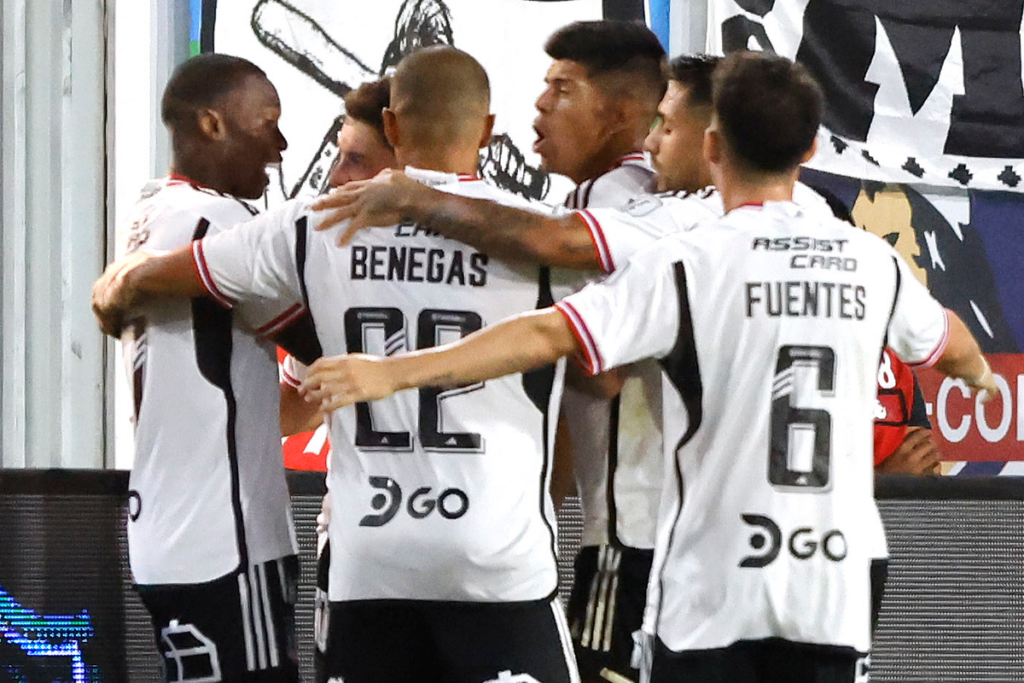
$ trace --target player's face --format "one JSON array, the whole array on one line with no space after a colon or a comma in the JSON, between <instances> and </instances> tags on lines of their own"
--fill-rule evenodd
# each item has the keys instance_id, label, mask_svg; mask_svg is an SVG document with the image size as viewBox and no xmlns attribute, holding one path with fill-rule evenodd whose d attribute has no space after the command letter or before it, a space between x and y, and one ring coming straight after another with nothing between
<instances>
[{"instance_id":1,"label":"player's face","mask_svg":"<svg viewBox=\"0 0 1024 683\"><path fill-rule=\"evenodd\" d=\"M645 148L651 155L652 164L656 170L658 191L696 191L710 184L711 180L703 156L703 134L709 123L710 107L692 107L688 105L689 87L670 79L666 93L658 108L659 116L645 141Z\"/></svg>"},{"instance_id":2,"label":"player's face","mask_svg":"<svg viewBox=\"0 0 1024 683\"><path fill-rule=\"evenodd\" d=\"M356 119L347 118L338 134L338 157L331 171L329 182L330 187L337 187L349 182L370 179L382 170L396 166L394 152L387 146L372 126Z\"/></svg>"},{"instance_id":3,"label":"player's face","mask_svg":"<svg viewBox=\"0 0 1024 683\"><path fill-rule=\"evenodd\" d=\"M282 110L276 89L266 78L259 76L249 76L241 86L231 93L224 107L226 135L224 139L224 169L230 169L231 187L229 192L240 197L253 199L261 197L269 182L266 170L267 165L281 163L281 154L287 147L287 143L277 124Z\"/></svg>"},{"instance_id":4,"label":"player's face","mask_svg":"<svg viewBox=\"0 0 1024 683\"><path fill-rule=\"evenodd\" d=\"M610 104L593 80L589 78L585 66L570 60L554 60L545 78L546 87L535 105L539 113L534 122L537 138L532 149L540 155L542 168L549 172L566 175L578 183L605 169L591 169L594 158L598 157L611 132L609 112Z\"/></svg>"}]
</instances>

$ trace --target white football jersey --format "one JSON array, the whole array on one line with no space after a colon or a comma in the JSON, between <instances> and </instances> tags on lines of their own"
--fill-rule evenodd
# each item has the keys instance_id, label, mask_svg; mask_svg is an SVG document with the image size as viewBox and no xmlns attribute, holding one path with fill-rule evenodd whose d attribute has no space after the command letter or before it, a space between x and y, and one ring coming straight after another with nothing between
<instances>
[{"instance_id":1,"label":"white football jersey","mask_svg":"<svg viewBox=\"0 0 1024 683\"><path fill-rule=\"evenodd\" d=\"M130 562L135 581L140 584L192 584L210 581L243 567L297 553L281 450L275 345L263 337L280 331L304 312L304 307L256 300L232 312L207 299L169 298L148 303L130 322L123 347L136 415L136 455L130 478L128 537ZM237 223L251 219L255 211L239 200L173 177L136 205L128 218L128 250L165 251L188 245L193 239L226 231Z\"/></svg>"},{"instance_id":2,"label":"white football jersey","mask_svg":"<svg viewBox=\"0 0 1024 683\"><path fill-rule=\"evenodd\" d=\"M738 208L720 220L663 239L641 253L602 284L593 285L557 304L578 335L588 367L595 372L652 357L659 358L688 413L659 522L649 599L655 606L653 631L673 651L725 647L739 640L779 637L793 641L850 647L865 653L869 645L869 556L880 530L873 522L873 419L878 361L885 340L907 363L933 363L943 352L948 332L946 313L885 242L835 219L813 217L789 201ZM609 235L619 226L602 216L602 229Z\"/></svg>"},{"instance_id":3,"label":"white football jersey","mask_svg":"<svg viewBox=\"0 0 1024 683\"><path fill-rule=\"evenodd\" d=\"M337 601L368 599L412 599L501 602L543 599L557 590L555 518L549 494L550 460L565 367L561 363L549 368L468 386L404 391L388 399L341 409L330 416L332 452L328 486L331 493L330 538L331 545L330 600ZM325 355L363 352L390 356L450 342L505 317L554 303L546 268L502 263L466 245L409 224L362 231L343 249L335 244L344 225L322 232L312 230L319 218L302 202L290 202L234 231L209 238L196 246L197 261L216 288L232 299L301 295L307 299ZM520 206L529 204L478 180L409 169L409 174L448 192Z\"/></svg>"},{"instance_id":4,"label":"white football jersey","mask_svg":"<svg viewBox=\"0 0 1024 683\"><path fill-rule=\"evenodd\" d=\"M661 425L661 370L653 360L637 364L626 380L619 396L611 400L600 399L567 385L562 404L570 434L574 458L576 485L583 515L582 546L591 546L612 542L638 548L653 548L655 525L663 477ZM635 198L651 191L654 185L654 171L641 152L625 156L613 169L598 177L581 183L566 199L565 206L574 209L622 208ZM637 249L651 240L640 239Z\"/></svg>"},{"instance_id":5,"label":"white football jersey","mask_svg":"<svg viewBox=\"0 0 1024 683\"><path fill-rule=\"evenodd\" d=\"M670 421L665 433L674 432L675 411L663 412L663 392L670 404L676 399L670 384L663 391L661 370L655 361L642 361L632 367L618 398L608 402L567 387L563 406L570 428L583 521L582 545L601 545L612 541L629 547L649 549L654 547L657 517L666 468L662 435L664 419ZM591 205L582 213L606 272L610 272L637 251L672 232L692 230L698 224L719 218L724 212L721 197L713 186L694 193L672 192L649 195L636 193L625 203L619 201L621 193L609 192L610 203L598 202L606 196L599 192L605 185L598 184L581 197L590 197ZM817 216L832 217L832 213L823 197L799 182L794 189L794 201ZM627 179L637 179L639 161L620 168L631 171ZM600 210L615 207L637 220L624 220L620 212ZM612 229L602 229L602 216L609 216Z\"/></svg>"}]
</instances>

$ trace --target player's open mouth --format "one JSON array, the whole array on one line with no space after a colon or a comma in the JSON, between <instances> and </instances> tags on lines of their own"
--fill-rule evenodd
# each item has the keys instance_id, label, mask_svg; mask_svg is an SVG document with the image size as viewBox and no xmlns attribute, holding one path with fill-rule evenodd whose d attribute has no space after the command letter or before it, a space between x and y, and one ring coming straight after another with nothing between
<instances>
[{"instance_id":1,"label":"player's open mouth","mask_svg":"<svg viewBox=\"0 0 1024 683\"><path fill-rule=\"evenodd\" d=\"M545 140L545 135L535 125L534 130L537 136L536 140L533 144L533 151L536 153L540 153L540 148Z\"/></svg>"}]
</instances>

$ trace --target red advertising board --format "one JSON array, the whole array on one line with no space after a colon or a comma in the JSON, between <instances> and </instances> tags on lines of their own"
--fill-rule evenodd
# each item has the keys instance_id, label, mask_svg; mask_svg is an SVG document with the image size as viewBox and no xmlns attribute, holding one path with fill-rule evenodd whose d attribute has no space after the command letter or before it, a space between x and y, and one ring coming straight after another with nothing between
<instances>
[{"instance_id":1,"label":"red advertising board","mask_svg":"<svg viewBox=\"0 0 1024 683\"><path fill-rule=\"evenodd\" d=\"M1024 354L988 354L988 358L1001 390L1000 396L983 405L968 390L963 382L950 379L931 369L918 371L918 378L932 425L933 435L946 461L1024 461L1024 411L1021 404L1024 399Z\"/></svg>"}]
</instances>

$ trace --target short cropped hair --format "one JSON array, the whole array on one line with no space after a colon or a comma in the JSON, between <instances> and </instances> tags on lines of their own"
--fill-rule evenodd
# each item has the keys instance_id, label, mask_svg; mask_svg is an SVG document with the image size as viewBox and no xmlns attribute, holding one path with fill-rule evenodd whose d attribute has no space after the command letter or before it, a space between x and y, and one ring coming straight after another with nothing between
<instances>
[{"instance_id":1,"label":"short cropped hair","mask_svg":"<svg viewBox=\"0 0 1024 683\"><path fill-rule=\"evenodd\" d=\"M675 81L688 88L688 104L694 106L713 106L713 75L722 58L717 56L704 54L678 55L669 61L666 68L666 75L669 80Z\"/></svg>"},{"instance_id":2,"label":"short cropped hair","mask_svg":"<svg viewBox=\"0 0 1024 683\"><path fill-rule=\"evenodd\" d=\"M723 135L732 150L751 170L776 173L795 168L812 146L821 121L823 98L820 87L804 67L780 56L765 53L737 52L725 58L715 72L713 96L715 111Z\"/></svg>"},{"instance_id":3,"label":"short cropped hair","mask_svg":"<svg viewBox=\"0 0 1024 683\"><path fill-rule=\"evenodd\" d=\"M364 83L344 96L345 116L372 127L377 133L382 142L391 150L391 145L387 140L384 130L383 109L389 106L390 100L390 79L386 77L381 79Z\"/></svg>"},{"instance_id":4,"label":"short cropped hair","mask_svg":"<svg viewBox=\"0 0 1024 683\"><path fill-rule=\"evenodd\" d=\"M545 44L545 51L552 59L578 62L586 68L588 76L604 86L607 93L614 96L625 94L644 97L657 103L664 96L665 82L662 67L666 54L656 35L642 23L605 20L574 22L556 31Z\"/></svg>"},{"instance_id":5,"label":"short cropped hair","mask_svg":"<svg viewBox=\"0 0 1024 683\"><path fill-rule=\"evenodd\" d=\"M175 69L164 90L161 106L161 116L164 123L173 133L187 133L198 126L197 112L201 109L214 107L228 94L240 86L248 77L255 76L266 78L266 74L258 66L246 59L223 54L199 54L184 62Z\"/></svg>"}]
</instances>

